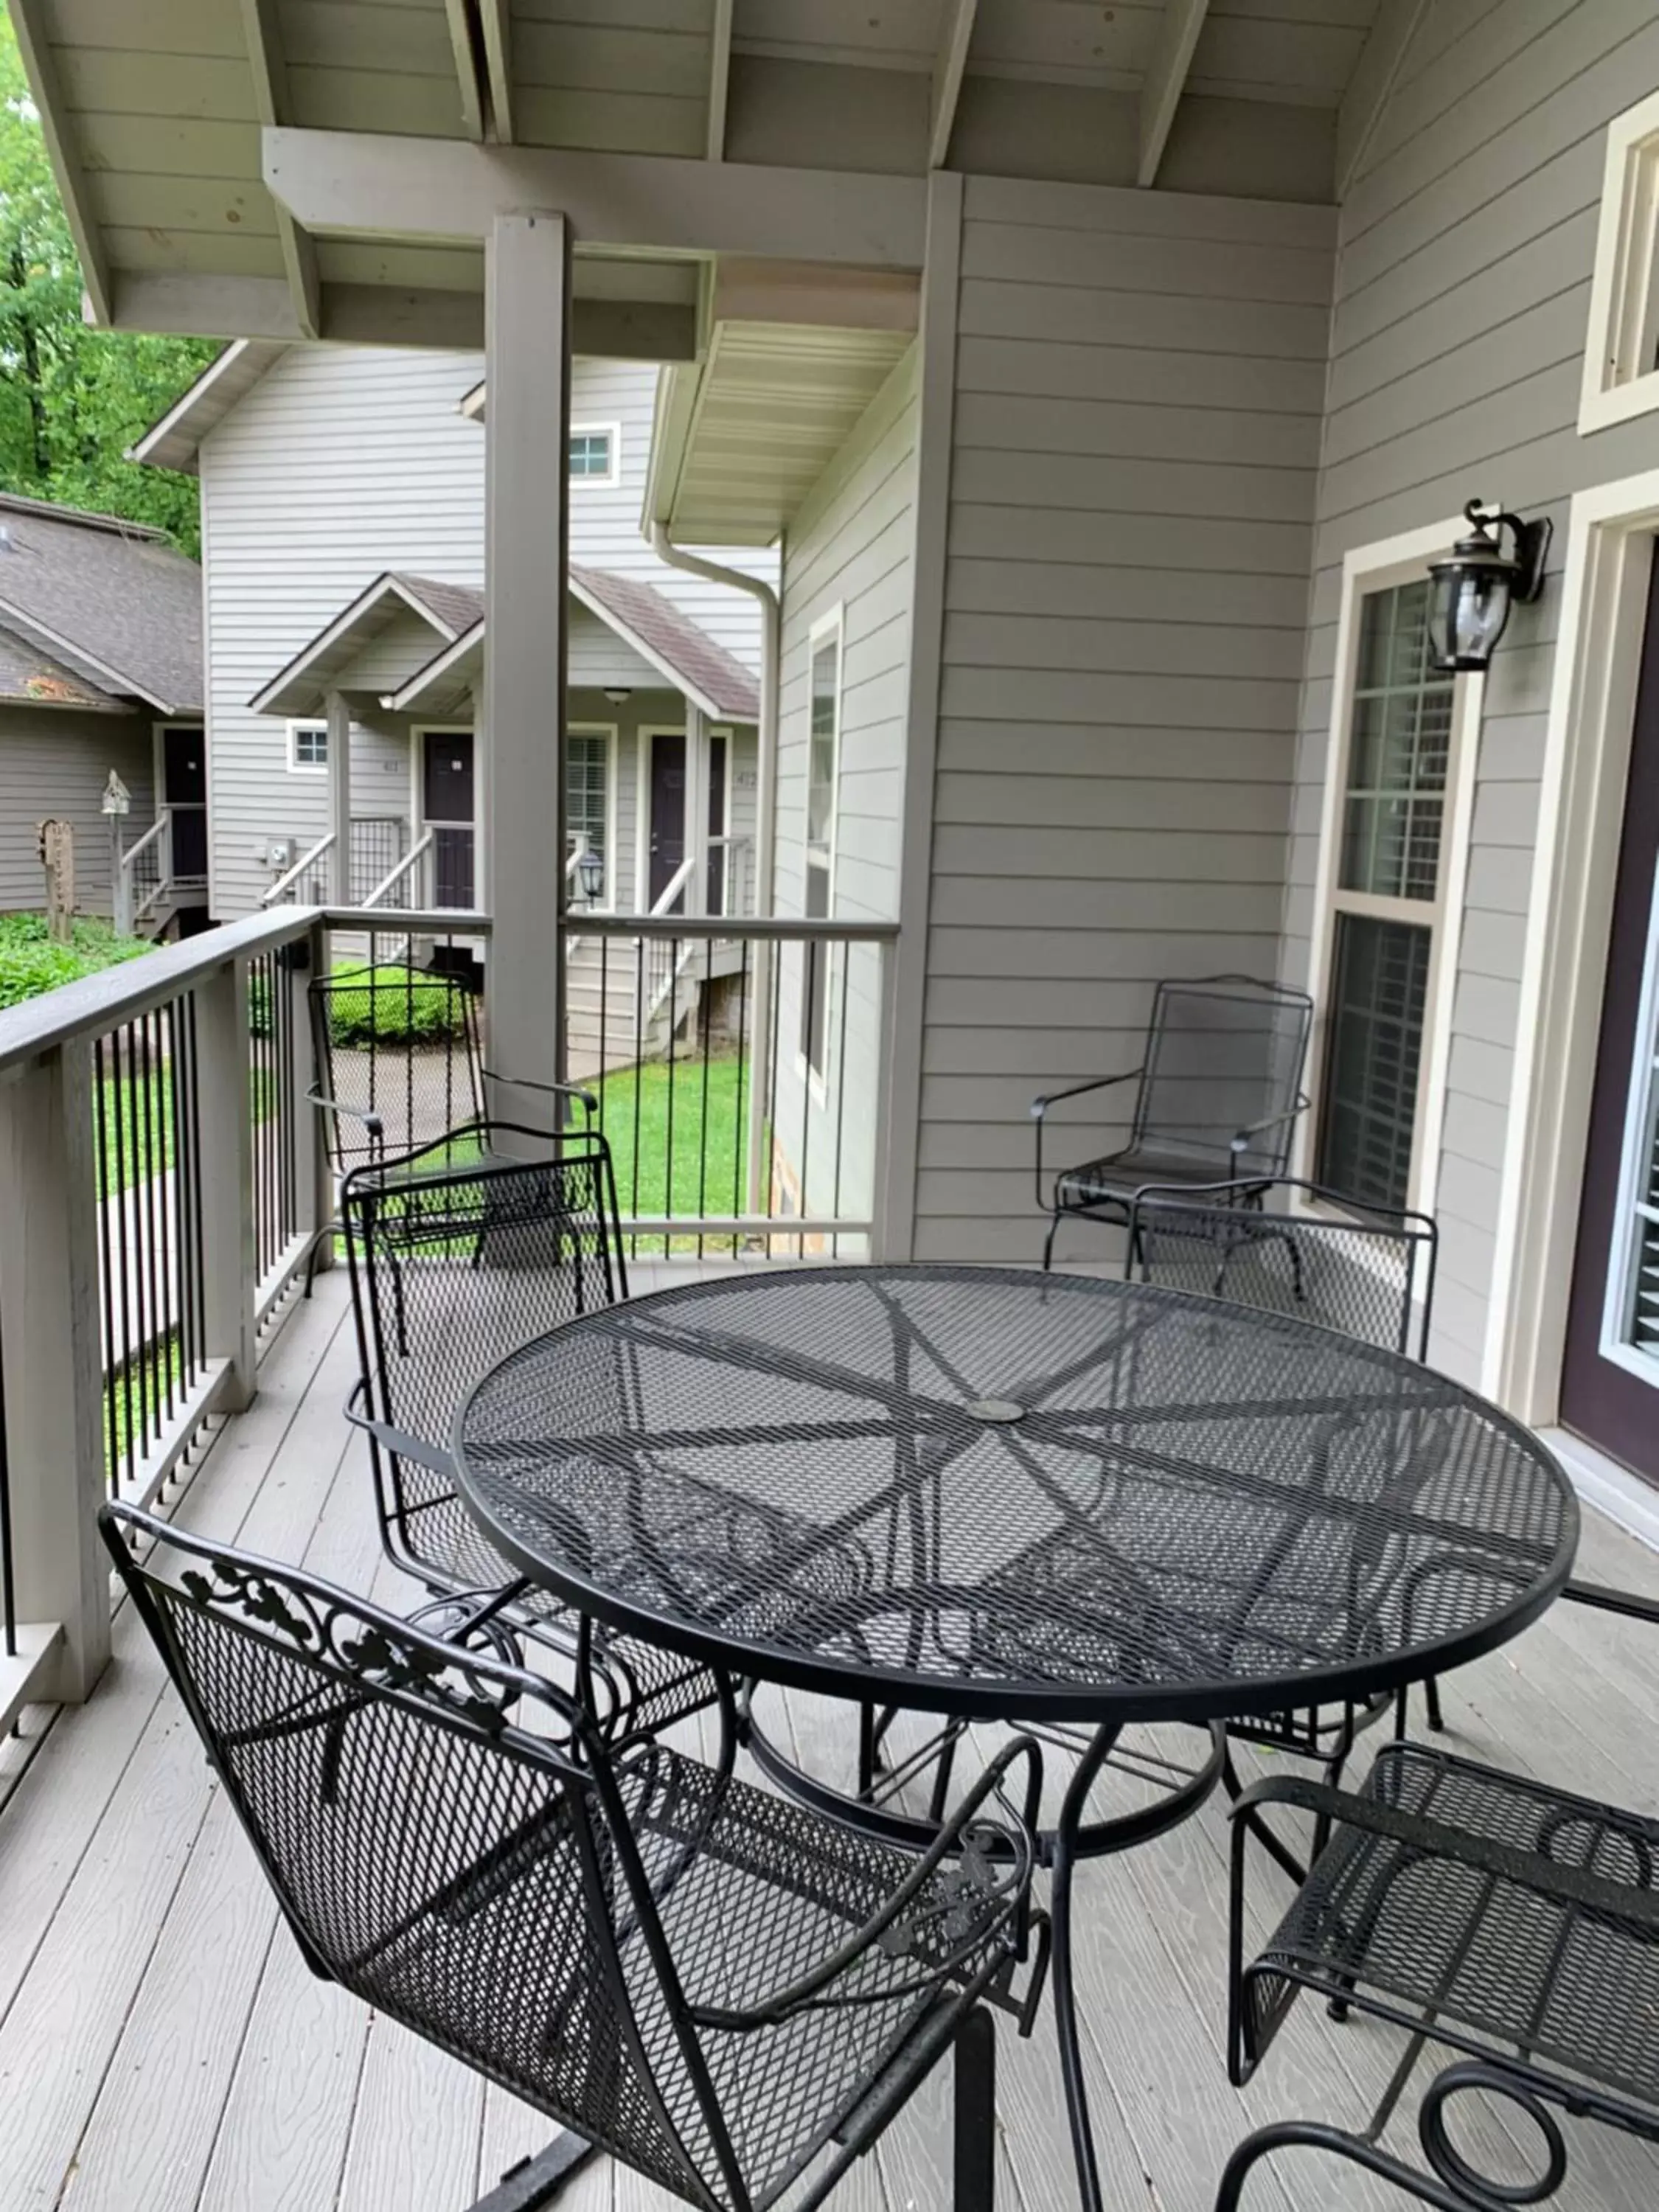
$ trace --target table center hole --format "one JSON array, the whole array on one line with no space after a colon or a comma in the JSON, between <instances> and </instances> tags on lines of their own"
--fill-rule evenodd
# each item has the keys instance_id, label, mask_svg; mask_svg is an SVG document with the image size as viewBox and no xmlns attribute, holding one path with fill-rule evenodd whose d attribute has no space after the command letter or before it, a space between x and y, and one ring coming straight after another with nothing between
<instances>
[{"instance_id":1,"label":"table center hole","mask_svg":"<svg viewBox=\"0 0 1659 2212\"><path fill-rule=\"evenodd\" d=\"M987 1423L1009 1425L1024 1419L1025 1408L1016 1401L1006 1398L989 1396L969 1401L964 1409L971 1418Z\"/></svg>"}]
</instances>

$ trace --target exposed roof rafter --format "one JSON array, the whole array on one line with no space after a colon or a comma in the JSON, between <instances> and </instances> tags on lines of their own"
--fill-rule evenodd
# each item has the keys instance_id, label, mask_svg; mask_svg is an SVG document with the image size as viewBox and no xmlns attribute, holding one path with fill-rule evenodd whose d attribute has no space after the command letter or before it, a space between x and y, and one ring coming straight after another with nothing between
<instances>
[{"instance_id":1,"label":"exposed roof rafter","mask_svg":"<svg viewBox=\"0 0 1659 2212\"><path fill-rule=\"evenodd\" d=\"M945 167L978 6L978 0L947 0L940 46L933 73L930 118L928 166L931 170Z\"/></svg>"},{"instance_id":2,"label":"exposed roof rafter","mask_svg":"<svg viewBox=\"0 0 1659 2212\"><path fill-rule=\"evenodd\" d=\"M498 144L512 144L514 135L512 93L509 0L477 0L483 43L485 74L493 140Z\"/></svg>"},{"instance_id":3,"label":"exposed roof rafter","mask_svg":"<svg viewBox=\"0 0 1659 2212\"><path fill-rule=\"evenodd\" d=\"M276 24L275 0L239 0L252 82L256 112L262 125L282 123L290 112L286 61ZM321 336L320 281L313 242L280 204L276 210L278 240L299 337L313 340Z\"/></svg>"},{"instance_id":4,"label":"exposed roof rafter","mask_svg":"<svg viewBox=\"0 0 1659 2212\"><path fill-rule=\"evenodd\" d=\"M40 0L11 0L9 11L25 69L35 93L45 141L80 263L85 294L95 323L106 325L111 319L111 276L94 221L89 213L85 173L60 124L64 107L52 52L41 22Z\"/></svg>"},{"instance_id":5,"label":"exposed roof rafter","mask_svg":"<svg viewBox=\"0 0 1659 2212\"><path fill-rule=\"evenodd\" d=\"M1339 110L1336 133L1335 198L1346 198L1398 78L1405 56L1427 10L1428 0L1382 0Z\"/></svg>"},{"instance_id":6,"label":"exposed roof rafter","mask_svg":"<svg viewBox=\"0 0 1659 2212\"><path fill-rule=\"evenodd\" d=\"M1176 113L1209 5L1209 0L1165 0L1164 16L1139 97L1139 150L1136 182L1144 188L1153 185Z\"/></svg>"},{"instance_id":7,"label":"exposed roof rafter","mask_svg":"<svg viewBox=\"0 0 1659 2212\"><path fill-rule=\"evenodd\" d=\"M734 0L713 0L708 105L706 152L708 160L717 161L724 160L727 114Z\"/></svg>"}]
</instances>

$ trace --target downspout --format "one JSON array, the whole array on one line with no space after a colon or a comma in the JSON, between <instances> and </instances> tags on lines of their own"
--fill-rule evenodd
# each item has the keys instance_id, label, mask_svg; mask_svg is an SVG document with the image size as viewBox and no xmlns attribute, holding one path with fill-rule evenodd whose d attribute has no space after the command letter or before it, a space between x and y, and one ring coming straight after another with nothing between
<instances>
[{"instance_id":1,"label":"downspout","mask_svg":"<svg viewBox=\"0 0 1659 2212\"><path fill-rule=\"evenodd\" d=\"M655 520L651 526L652 548L665 564L713 583L742 591L760 602L762 615L762 664L757 737L755 904L757 918L770 918L774 914L775 842L775 791L779 728L781 640L781 607L778 593L765 580L676 547L665 524ZM754 1218L770 1209L763 1206L763 1151L766 1121L769 1109L773 1051L769 1031L772 991L773 947L763 941L755 951L756 1032L755 1077L750 1086L745 1211Z\"/></svg>"}]
</instances>

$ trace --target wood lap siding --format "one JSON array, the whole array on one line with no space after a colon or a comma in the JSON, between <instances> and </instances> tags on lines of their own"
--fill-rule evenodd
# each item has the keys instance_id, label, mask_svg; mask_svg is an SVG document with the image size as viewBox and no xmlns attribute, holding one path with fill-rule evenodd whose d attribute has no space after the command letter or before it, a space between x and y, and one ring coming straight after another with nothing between
<instances>
[{"instance_id":1,"label":"wood lap siding","mask_svg":"<svg viewBox=\"0 0 1659 2212\"><path fill-rule=\"evenodd\" d=\"M1574 491L1653 465L1653 417L1581 439L1576 423L1607 122L1659 81L1659 21L1649 0L1514 0L1479 11L1467 0L1432 0L1341 214L1310 626L1285 915L1285 974L1306 976L1343 556L1350 550L1454 515L1475 494L1556 520L1555 571L1540 605L1516 611L1487 678L1437 1197L1443 1237L1432 1359L1462 1380L1480 1379L1494 1257L1498 1178L1511 1085L1521 963L1539 808L1544 723L1552 683L1567 501Z\"/></svg>"},{"instance_id":2,"label":"wood lap siding","mask_svg":"<svg viewBox=\"0 0 1659 2212\"><path fill-rule=\"evenodd\" d=\"M1334 218L1327 210L970 178L966 191L925 1021L915 1257L1030 1261L1041 1245L1031 1189L1031 1095L1137 1061L1153 984L1162 976L1276 968L1307 612ZM1106 1148L1114 1125L1073 1111L1059 1148L1074 1159Z\"/></svg>"},{"instance_id":3,"label":"wood lap siding","mask_svg":"<svg viewBox=\"0 0 1659 2212\"><path fill-rule=\"evenodd\" d=\"M50 816L67 819L73 825L77 907L82 912L106 916L112 911L108 833L100 805L111 769L118 771L131 794L131 811L124 825L124 842L130 848L153 823L153 736L149 719L0 705L0 912L39 911L44 908L44 874L38 851L38 824Z\"/></svg>"}]
</instances>

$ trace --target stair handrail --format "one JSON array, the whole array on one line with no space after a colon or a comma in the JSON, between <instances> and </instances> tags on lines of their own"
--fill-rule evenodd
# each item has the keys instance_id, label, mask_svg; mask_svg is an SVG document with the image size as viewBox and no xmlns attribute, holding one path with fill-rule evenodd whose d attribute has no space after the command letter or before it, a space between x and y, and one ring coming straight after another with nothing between
<instances>
[{"instance_id":1,"label":"stair handrail","mask_svg":"<svg viewBox=\"0 0 1659 2212\"><path fill-rule=\"evenodd\" d=\"M331 850L337 841L337 832L331 830L290 866L261 896L259 902L262 908L275 905L289 887L296 882L311 866Z\"/></svg>"},{"instance_id":2,"label":"stair handrail","mask_svg":"<svg viewBox=\"0 0 1659 2212\"><path fill-rule=\"evenodd\" d=\"M365 896L360 903L362 908L376 908L385 896L410 874L416 866L435 844L436 831L429 828L386 877Z\"/></svg>"}]
</instances>

